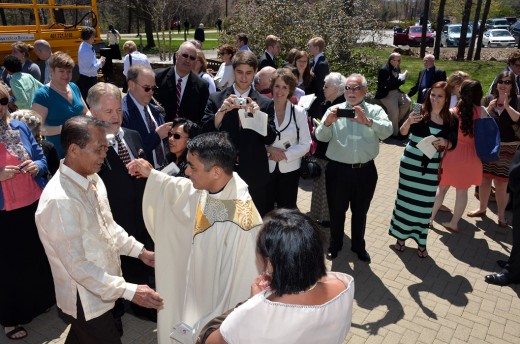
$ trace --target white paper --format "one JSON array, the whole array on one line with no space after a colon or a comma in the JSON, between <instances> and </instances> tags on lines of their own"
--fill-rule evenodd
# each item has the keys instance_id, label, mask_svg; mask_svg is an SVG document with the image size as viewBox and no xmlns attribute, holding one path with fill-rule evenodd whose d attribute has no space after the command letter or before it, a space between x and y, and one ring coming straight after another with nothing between
<instances>
[{"instance_id":1,"label":"white paper","mask_svg":"<svg viewBox=\"0 0 520 344\"><path fill-rule=\"evenodd\" d=\"M171 176L177 175L178 174L180 170L178 166L173 162L172 162L165 167L160 171L167 174Z\"/></svg>"},{"instance_id":2,"label":"white paper","mask_svg":"<svg viewBox=\"0 0 520 344\"><path fill-rule=\"evenodd\" d=\"M406 77L406 74L404 73L399 73L398 79L401 81L404 81Z\"/></svg>"},{"instance_id":3,"label":"white paper","mask_svg":"<svg viewBox=\"0 0 520 344\"><path fill-rule=\"evenodd\" d=\"M439 139L431 134L430 136L426 137L423 139L416 145L418 149L420 149L423 153L425 155L429 158L433 158L433 157L437 151L437 150L433 145L432 143L437 140Z\"/></svg>"},{"instance_id":4,"label":"white paper","mask_svg":"<svg viewBox=\"0 0 520 344\"><path fill-rule=\"evenodd\" d=\"M315 94L308 94L310 95L305 95L300 97L298 104L300 106L306 110L308 110L316 98Z\"/></svg>"},{"instance_id":5,"label":"white paper","mask_svg":"<svg viewBox=\"0 0 520 344\"><path fill-rule=\"evenodd\" d=\"M194 339L194 329L190 326L183 322L178 322L173 326L173 330L170 334L170 338L175 340L176 342L184 344L193 344L195 340Z\"/></svg>"},{"instance_id":6,"label":"white paper","mask_svg":"<svg viewBox=\"0 0 520 344\"><path fill-rule=\"evenodd\" d=\"M263 136L267 136L267 126L268 116L266 113L259 111L253 114L247 112L243 109L239 109L238 113L239 113L240 122L243 128L253 130Z\"/></svg>"}]
</instances>

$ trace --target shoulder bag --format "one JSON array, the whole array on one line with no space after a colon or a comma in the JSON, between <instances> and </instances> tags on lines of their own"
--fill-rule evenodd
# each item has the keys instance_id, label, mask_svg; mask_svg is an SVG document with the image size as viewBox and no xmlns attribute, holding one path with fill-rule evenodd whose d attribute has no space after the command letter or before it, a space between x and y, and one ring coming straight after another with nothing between
<instances>
[{"instance_id":1,"label":"shoulder bag","mask_svg":"<svg viewBox=\"0 0 520 344\"><path fill-rule=\"evenodd\" d=\"M498 125L494 119L490 117L485 108L481 106L481 118L476 119L474 123L474 134L476 153L483 162L493 162L499 160L500 142L500 134Z\"/></svg>"}]
</instances>

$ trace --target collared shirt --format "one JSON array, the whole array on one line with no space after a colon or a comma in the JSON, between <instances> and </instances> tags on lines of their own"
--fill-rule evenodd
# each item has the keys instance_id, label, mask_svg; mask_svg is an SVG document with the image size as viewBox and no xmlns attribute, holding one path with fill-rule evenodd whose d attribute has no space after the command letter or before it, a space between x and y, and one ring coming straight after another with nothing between
<instances>
[{"instance_id":1,"label":"collared shirt","mask_svg":"<svg viewBox=\"0 0 520 344\"><path fill-rule=\"evenodd\" d=\"M248 45L246 44L239 48L239 50L247 51L251 51Z\"/></svg>"},{"instance_id":2,"label":"collared shirt","mask_svg":"<svg viewBox=\"0 0 520 344\"><path fill-rule=\"evenodd\" d=\"M373 122L371 127L354 121L348 118L340 118L328 127L324 124L327 117L330 112L329 108L315 131L315 135L318 140L324 142L329 142L326 155L329 159L343 163L352 164L361 163L365 163L376 158L379 152L379 140L383 140L390 136L393 131L392 124L386 113L380 106L367 103L364 101L358 105L362 107L366 114ZM339 103L339 108L352 108L348 102Z\"/></svg>"},{"instance_id":3,"label":"collared shirt","mask_svg":"<svg viewBox=\"0 0 520 344\"><path fill-rule=\"evenodd\" d=\"M274 61L274 55L270 53L266 50L265 49L265 53L270 56L273 61Z\"/></svg>"},{"instance_id":4,"label":"collared shirt","mask_svg":"<svg viewBox=\"0 0 520 344\"><path fill-rule=\"evenodd\" d=\"M120 127L118 132L117 135L123 143L125 146L126 150L127 150L131 160L134 160L135 158L129 148L128 144L124 138L124 132L122 128ZM112 146L116 153L118 153L119 145L116 139L115 141Z\"/></svg>"},{"instance_id":5,"label":"collared shirt","mask_svg":"<svg viewBox=\"0 0 520 344\"><path fill-rule=\"evenodd\" d=\"M92 45L85 41L80 44L78 51L78 58L79 74L89 77L96 77L97 75L98 69L102 67L101 60L96 58L96 54Z\"/></svg>"},{"instance_id":6,"label":"collared shirt","mask_svg":"<svg viewBox=\"0 0 520 344\"><path fill-rule=\"evenodd\" d=\"M126 78L128 71L128 70L131 66L141 64L151 68L150 62L149 61L147 55L143 54L138 51L136 51L126 55L123 60L124 60L124 66L123 73ZM130 64L130 55L132 60Z\"/></svg>"},{"instance_id":7,"label":"collared shirt","mask_svg":"<svg viewBox=\"0 0 520 344\"><path fill-rule=\"evenodd\" d=\"M180 99L182 99L187 83L190 73L189 73L183 77L180 77L180 76L177 72L175 67L175 84L176 86L179 79L179 78L182 79L181 88L181 95ZM173 94L172 96L174 96Z\"/></svg>"},{"instance_id":8,"label":"collared shirt","mask_svg":"<svg viewBox=\"0 0 520 344\"><path fill-rule=\"evenodd\" d=\"M45 59L45 63L44 78L43 83L46 84L50 82L50 68L49 59L47 59L46 61Z\"/></svg>"},{"instance_id":9,"label":"collared shirt","mask_svg":"<svg viewBox=\"0 0 520 344\"><path fill-rule=\"evenodd\" d=\"M233 84L233 88L234 92L237 97L242 97L240 98L248 97L251 90L251 84L249 87L246 92L242 93L239 92L236 88L235 84Z\"/></svg>"},{"instance_id":10,"label":"collared shirt","mask_svg":"<svg viewBox=\"0 0 520 344\"><path fill-rule=\"evenodd\" d=\"M144 245L132 238L113 220L104 183L98 175L94 174L85 178L64 164L62 159L59 169L42 193L36 214L36 222L39 234L50 263L55 285L57 305L65 313L77 318L76 298L79 294L87 321L102 315L113 308L115 300L121 297L131 301L137 289L137 284L128 283L121 277L120 254L137 258Z\"/></svg>"},{"instance_id":11,"label":"collared shirt","mask_svg":"<svg viewBox=\"0 0 520 344\"><path fill-rule=\"evenodd\" d=\"M324 54L325 53L321 52L320 53L315 56L314 55L313 62L311 70L314 70L314 68L316 65L318 61L321 56L324 56Z\"/></svg>"}]
</instances>

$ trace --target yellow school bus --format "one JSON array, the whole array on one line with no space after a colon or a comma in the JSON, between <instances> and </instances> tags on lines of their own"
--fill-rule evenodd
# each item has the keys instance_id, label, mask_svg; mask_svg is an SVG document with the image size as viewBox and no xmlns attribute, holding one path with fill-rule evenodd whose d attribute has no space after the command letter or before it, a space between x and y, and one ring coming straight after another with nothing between
<instances>
[{"instance_id":1,"label":"yellow school bus","mask_svg":"<svg viewBox=\"0 0 520 344\"><path fill-rule=\"evenodd\" d=\"M17 41L22 41L32 45L36 40L43 39L49 42L53 51L63 51L69 54L77 63L78 48L82 41L80 34L81 29L86 26L93 26L96 30L95 44L103 43L100 37L100 33L97 4L96 0L3 0L0 4L0 64L2 63L4 56L11 53L12 49L11 44ZM35 61L35 55L30 58Z\"/></svg>"}]
</instances>

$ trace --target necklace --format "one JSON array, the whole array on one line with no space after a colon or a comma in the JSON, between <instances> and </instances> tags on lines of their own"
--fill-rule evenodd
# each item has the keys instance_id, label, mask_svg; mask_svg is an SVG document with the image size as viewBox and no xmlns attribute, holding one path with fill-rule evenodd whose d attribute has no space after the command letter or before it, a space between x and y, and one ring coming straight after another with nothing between
<instances>
[{"instance_id":1,"label":"necklace","mask_svg":"<svg viewBox=\"0 0 520 344\"><path fill-rule=\"evenodd\" d=\"M62 93L63 94L68 94L69 90L69 88L67 84L66 89L67 90L63 91L59 89L51 82L50 81L51 88L52 88L58 92Z\"/></svg>"},{"instance_id":2,"label":"necklace","mask_svg":"<svg viewBox=\"0 0 520 344\"><path fill-rule=\"evenodd\" d=\"M316 287L318 282L314 283L313 285L306 289L301 291L296 292L293 294L301 294L312 290Z\"/></svg>"}]
</instances>

